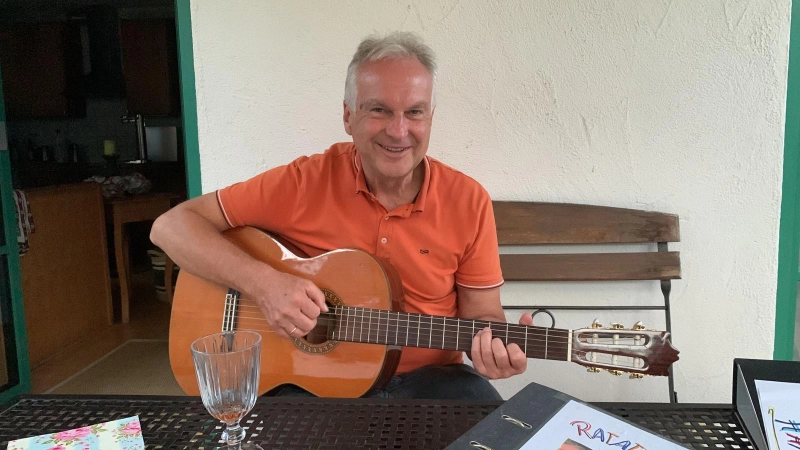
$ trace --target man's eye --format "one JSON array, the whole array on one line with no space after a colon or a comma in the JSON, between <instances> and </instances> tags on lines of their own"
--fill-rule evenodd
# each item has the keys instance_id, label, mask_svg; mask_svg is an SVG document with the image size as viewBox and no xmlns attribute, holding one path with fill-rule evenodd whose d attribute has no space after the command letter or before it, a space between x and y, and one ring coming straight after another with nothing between
<instances>
[{"instance_id":1,"label":"man's eye","mask_svg":"<svg viewBox=\"0 0 800 450\"><path fill-rule=\"evenodd\" d=\"M413 110L409 111L409 114L412 115L416 116L421 115L424 113L422 110Z\"/></svg>"},{"instance_id":2,"label":"man's eye","mask_svg":"<svg viewBox=\"0 0 800 450\"><path fill-rule=\"evenodd\" d=\"M385 112L385 110L384 108L374 107L376 108L372 108L371 111L377 113L381 113Z\"/></svg>"}]
</instances>

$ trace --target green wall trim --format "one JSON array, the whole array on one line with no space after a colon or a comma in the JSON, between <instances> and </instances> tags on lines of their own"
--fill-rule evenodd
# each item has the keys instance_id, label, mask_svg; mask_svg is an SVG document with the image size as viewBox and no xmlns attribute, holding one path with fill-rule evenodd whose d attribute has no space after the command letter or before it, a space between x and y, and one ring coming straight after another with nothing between
<instances>
[{"instance_id":1,"label":"green wall trim","mask_svg":"<svg viewBox=\"0 0 800 450\"><path fill-rule=\"evenodd\" d=\"M189 198L197 197L202 194L198 130L197 109L191 21L190 0L176 0L175 5L179 63L185 155L185 165L187 180L187 194Z\"/></svg>"},{"instance_id":2,"label":"green wall trim","mask_svg":"<svg viewBox=\"0 0 800 450\"><path fill-rule=\"evenodd\" d=\"M0 394L0 406L10 403L13 398L19 395L29 393L30 389L22 386L16 386Z\"/></svg>"},{"instance_id":3,"label":"green wall trim","mask_svg":"<svg viewBox=\"0 0 800 450\"><path fill-rule=\"evenodd\" d=\"M21 282L21 274L18 250L9 243L17 243L16 210L13 200L9 151L0 150L0 195L0 202L3 214L6 244L0 253L7 255L8 270L11 298L11 322L14 328L14 336L16 347L18 370L20 381L18 385L0 394L0 405L6 397L30 392L31 386L31 379L27 340L27 336ZM2 83L2 75L0 71L0 122L5 124L5 113Z\"/></svg>"},{"instance_id":4,"label":"green wall trim","mask_svg":"<svg viewBox=\"0 0 800 450\"><path fill-rule=\"evenodd\" d=\"M780 220L778 264L778 280L776 306L774 347L773 358L777 360L791 360L793 356L798 275L798 253L800 246L798 216L798 186L799 176L798 168L800 148L800 2L792 2L789 53L787 87L783 173L781 213Z\"/></svg>"}]
</instances>

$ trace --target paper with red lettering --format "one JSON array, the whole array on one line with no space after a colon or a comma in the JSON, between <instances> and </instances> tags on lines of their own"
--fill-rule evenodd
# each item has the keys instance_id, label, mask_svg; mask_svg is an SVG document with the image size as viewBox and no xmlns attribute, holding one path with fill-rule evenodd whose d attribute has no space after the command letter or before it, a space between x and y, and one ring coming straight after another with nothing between
<instances>
[{"instance_id":1,"label":"paper with red lettering","mask_svg":"<svg viewBox=\"0 0 800 450\"><path fill-rule=\"evenodd\" d=\"M794 383L759 380L754 380L760 404L762 417L768 442L769 450L793 450L800 449L800 384Z\"/></svg>"},{"instance_id":2,"label":"paper with red lettering","mask_svg":"<svg viewBox=\"0 0 800 450\"><path fill-rule=\"evenodd\" d=\"M608 414L575 401L570 401L537 432L521 449L526 450L669 450L689 448L674 443L656 435L633 426Z\"/></svg>"}]
</instances>

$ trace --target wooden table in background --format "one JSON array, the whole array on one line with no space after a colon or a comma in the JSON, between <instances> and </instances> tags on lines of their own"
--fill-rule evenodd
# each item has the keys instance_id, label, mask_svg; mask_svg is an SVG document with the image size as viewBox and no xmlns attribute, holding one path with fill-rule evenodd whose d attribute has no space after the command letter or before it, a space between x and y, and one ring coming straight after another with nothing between
<instances>
[{"instance_id":1,"label":"wooden table in background","mask_svg":"<svg viewBox=\"0 0 800 450\"><path fill-rule=\"evenodd\" d=\"M114 232L114 242L116 266L119 280L121 297L121 323L129 323L129 311L131 288L131 275L129 251L129 237L125 224L129 223L154 220L169 209L180 196L168 193L153 193L127 196L120 198L106 199L106 221L113 224Z\"/></svg>"}]
</instances>

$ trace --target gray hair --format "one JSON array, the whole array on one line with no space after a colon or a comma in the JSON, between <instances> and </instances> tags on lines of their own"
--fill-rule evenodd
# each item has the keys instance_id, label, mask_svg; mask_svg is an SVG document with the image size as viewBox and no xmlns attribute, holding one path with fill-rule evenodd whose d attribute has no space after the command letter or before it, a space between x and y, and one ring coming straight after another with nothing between
<instances>
[{"instance_id":1,"label":"gray hair","mask_svg":"<svg viewBox=\"0 0 800 450\"><path fill-rule=\"evenodd\" d=\"M360 43L348 67L345 86L344 101L354 113L356 109L357 87L356 78L361 65L367 62L390 58L400 59L405 58L415 58L424 66L433 78L432 107L435 106L435 96L436 64L434 52L416 35L410 32L394 32L382 37L373 35L366 38Z\"/></svg>"}]
</instances>

